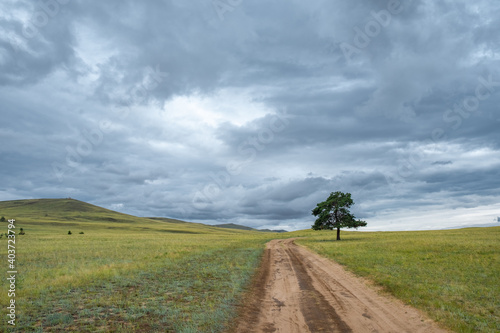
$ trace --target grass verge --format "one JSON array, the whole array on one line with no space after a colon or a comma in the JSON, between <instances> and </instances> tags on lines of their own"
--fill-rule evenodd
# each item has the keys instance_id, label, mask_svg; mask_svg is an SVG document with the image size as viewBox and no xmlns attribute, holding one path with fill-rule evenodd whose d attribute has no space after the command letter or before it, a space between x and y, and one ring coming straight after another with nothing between
<instances>
[{"instance_id":1,"label":"grass verge","mask_svg":"<svg viewBox=\"0 0 500 333\"><path fill-rule=\"evenodd\" d=\"M334 260L356 274L370 279L382 286L388 292L407 303L424 311L441 325L457 332L500 332L500 227L492 228L473 228L452 230L407 232L342 232L342 241L335 241L334 232L323 231L319 232L305 231L293 233L297 236L307 236L296 241L322 255Z\"/></svg>"}]
</instances>

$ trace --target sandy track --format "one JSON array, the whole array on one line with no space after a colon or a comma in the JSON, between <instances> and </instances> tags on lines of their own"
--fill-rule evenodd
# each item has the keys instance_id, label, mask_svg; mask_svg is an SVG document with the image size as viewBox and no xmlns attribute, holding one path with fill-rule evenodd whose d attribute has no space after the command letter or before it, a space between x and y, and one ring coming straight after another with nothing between
<instances>
[{"instance_id":1,"label":"sandy track","mask_svg":"<svg viewBox=\"0 0 500 333\"><path fill-rule=\"evenodd\" d=\"M422 316L420 312L395 299L380 295L354 275L347 272L338 264L320 256L294 243L292 238L285 240L273 240L267 244L264 260L251 293L240 312L239 322L235 326L235 332L282 332L286 333L301 332L412 332L447 332L440 329L431 321Z\"/></svg>"}]
</instances>

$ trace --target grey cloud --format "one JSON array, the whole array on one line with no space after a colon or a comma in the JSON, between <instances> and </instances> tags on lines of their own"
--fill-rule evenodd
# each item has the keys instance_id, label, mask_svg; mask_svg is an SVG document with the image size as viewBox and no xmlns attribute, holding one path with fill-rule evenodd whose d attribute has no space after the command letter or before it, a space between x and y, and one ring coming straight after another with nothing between
<instances>
[{"instance_id":1,"label":"grey cloud","mask_svg":"<svg viewBox=\"0 0 500 333\"><path fill-rule=\"evenodd\" d=\"M27 16L25 23L16 17L0 18L0 24L7 33L0 39L0 43L4 56L2 63L2 73L0 77L0 85L23 85L36 83L54 71L62 66L70 66L74 56L73 50L74 42L73 35L70 30L69 19L62 13L65 5L58 4L50 9L45 9L38 4L25 1L21 1L16 4L16 12L23 11Z\"/></svg>"},{"instance_id":2,"label":"grey cloud","mask_svg":"<svg viewBox=\"0 0 500 333\"><path fill-rule=\"evenodd\" d=\"M0 17L0 94L2 121L0 126L2 181L0 200L40 197L73 197L141 216L166 216L209 223L220 221L292 228L309 227L313 220L309 211L332 191L341 190L353 193L356 216L377 221L380 216L400 220L402 212L417 214L424 209L438 206L447 211L462 207L473 208L498 203L498 137L500 85L498 35L500 5L487 1L470 2L462 1L405 1L403 9L348 61L339 45L354 42L357 31L376 21L372 13L387 10L387 1L356 2L326 1L307 3L302 1L244 2L219 16L210 1L117 2L75 1L60 6L47 22L39 21L38 34L27 39L23 32L43 8L28 1L4 3ZM220 102L221 90L249 96L248 101L222 108L215 102L203 104L202 99ZM474 103L478 99L477 110L454 109L457 104ZM204 205L196 205L194 197L201 192ZM228 170L230 163L239 164L241 170ZM491 81L486 85L477 90L481 79ZM276 116L286 119L278 125ZM53 165L61 169L58 177Z\"/></svg>"}]
</instances>

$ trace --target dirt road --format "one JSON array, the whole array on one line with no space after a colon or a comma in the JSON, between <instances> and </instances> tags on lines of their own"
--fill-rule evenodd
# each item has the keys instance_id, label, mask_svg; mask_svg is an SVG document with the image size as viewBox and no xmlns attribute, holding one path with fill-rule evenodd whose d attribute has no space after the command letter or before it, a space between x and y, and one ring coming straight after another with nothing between
<instances>
[{"instance_id":1,"label":"dirt road","mask_svg":"<svg viewBox=\"0 0 500 333\"><path fill-rule=\"evenodd\" d=\"M416 310L395 299L382 296L354 275L345 271L340 265L321 257L294 243L292 239L274 240L267 244L264 260L260 271L251 293L240 312L240 319L235 328L235 332L282 332L286 333L301 332L395 332L399 333L404 332L447 332L440 329L431 321L425 318Z\"/></svg>"}]
</instances>

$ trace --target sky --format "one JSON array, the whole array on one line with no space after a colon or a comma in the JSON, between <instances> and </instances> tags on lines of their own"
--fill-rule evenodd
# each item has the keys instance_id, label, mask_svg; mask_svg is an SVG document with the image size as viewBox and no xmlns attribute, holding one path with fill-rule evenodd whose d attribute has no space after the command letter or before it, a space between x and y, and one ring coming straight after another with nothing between
<instances>
[{"instance_id":1,"label":"sky","mask_svg":"<svg viewBox=\"0 0 500 333\"><path fill-rule=\"evenodd\" d=\"M421 230L497 223L500 212L500 3L496 1L423 1L176 0L154 1L107 0L44 0L38 1L6 0L0 1L0 200L69 197L137 216L166 217L209 224L236 223L258 228L294 230L310 228L315 219L310 211L333 191L352 193L354 215L369 224L364 230Z\"/></svg>"}]
</instances>

